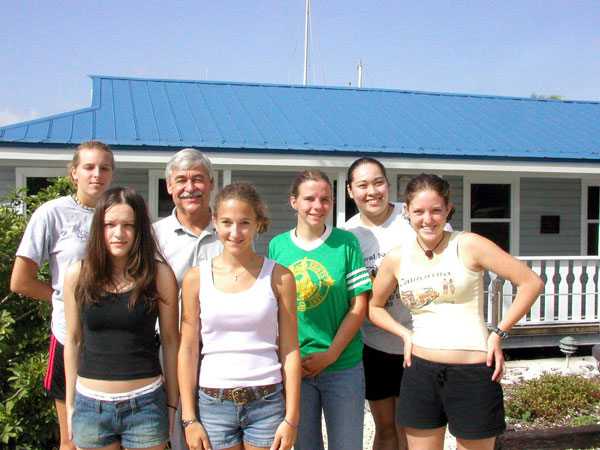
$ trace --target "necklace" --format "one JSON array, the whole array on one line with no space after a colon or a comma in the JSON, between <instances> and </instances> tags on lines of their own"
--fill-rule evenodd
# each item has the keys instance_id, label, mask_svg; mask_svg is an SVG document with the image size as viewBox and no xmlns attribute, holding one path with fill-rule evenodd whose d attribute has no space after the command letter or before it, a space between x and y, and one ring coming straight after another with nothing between
<instances>
[{"instance_id":1,"label":"necklace","mask_svg":"<svg viewBox=\"0 0 600 450\"><path fill-rule=\"evenodd\" d=\"M255 264L256 260L256 255L253 260L252 264L236 275L234 275L234 281L238 282L238 277L242 275L248 270L253 268Z\"/></svg>"},{"instance_id":2,"label":"necklace","mask_svg":"<svg viewBox=\"0 0 600 450\"><path fill-rule=\"evenodd\" d=\"M444 239L445 235L442 235L442 237L439 242L435 245L433 249L429 249L425 250L419 241L418 236L416 240L419 246L423 251L425 255L429 260L433 259L434 253L434 252Z\"/></svg>"},{"instance_id":3,"label":"necklace","mask_svg":"<svg viewBox=\"0 0 600 450\"><path fill-rule=\"evenodd\" d=\"M84 209L84 210L93 212L95 209L95 207L88 206L82 203L81 201L75 193L72 197L76 203Z\"/></svg>"}]
</instances>

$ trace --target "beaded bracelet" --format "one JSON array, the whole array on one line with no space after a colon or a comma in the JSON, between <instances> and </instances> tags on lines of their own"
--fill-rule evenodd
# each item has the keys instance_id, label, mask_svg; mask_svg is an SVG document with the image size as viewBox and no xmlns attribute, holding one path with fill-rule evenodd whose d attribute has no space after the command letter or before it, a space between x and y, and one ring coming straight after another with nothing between
<instances>
[{"instance_id":1,"label":"beaded bracelet","mask_svg":"<svg viewBox=\"0 0 600 450\"><path fill-rule=\"evenodd\" d=\"M294 425L288 421L288 420L284 418L284 422L290 426L291 427L295 429L299 428L298 427L297 425Z\"/></svg>"}]
</instances>

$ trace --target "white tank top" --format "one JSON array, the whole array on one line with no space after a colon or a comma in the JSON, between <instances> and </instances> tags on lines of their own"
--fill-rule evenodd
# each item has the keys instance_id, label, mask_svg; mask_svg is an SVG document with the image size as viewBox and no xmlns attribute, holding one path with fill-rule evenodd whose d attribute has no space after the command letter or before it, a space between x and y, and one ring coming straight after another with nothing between
<instances>
[{"instance_id":1,"label":"white tank top","mask_svg":"<svg viewBox=\"0 0 600 450\"><path fill-rule=\"evenodd\" d=\"M282 381L281 368L277 352L278 303L272 288L271 280L275 261L265 258L261 271L254 285L245 291L237 293L226 293L218 290L213 283L212 260L200 262L200 288L199 293L202 348L203 357L200 370L199 383L200 387L217 388L233 388L274 384Z\"/></svg>"}]
</instances>

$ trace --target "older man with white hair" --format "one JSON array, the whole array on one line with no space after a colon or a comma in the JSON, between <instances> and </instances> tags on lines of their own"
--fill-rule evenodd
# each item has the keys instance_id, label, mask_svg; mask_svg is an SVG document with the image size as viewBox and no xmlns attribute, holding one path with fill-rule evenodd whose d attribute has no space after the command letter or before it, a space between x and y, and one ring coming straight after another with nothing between
<instances>
[{"instance_id":1,"label":"older man with white hair","mask_svg":"<svg viewBox=\"0 0 600 450\"><path fill-rule=\"evenodd\" d=\"M212 164L203 152L192 148L185 148L176 153L167 164L165 172L167 191L172 196L175 206L171 215L154 223L154 230L161 252L175 273L179 288L188 269L199 264L200 261L214 258L222 252L223 248L211 220L210 199L211 193L214 188L214 178ZM174 450L188 450L181 422L181 412L179 407L177 417L170 444Z\"/></svg>"}]
</instances>

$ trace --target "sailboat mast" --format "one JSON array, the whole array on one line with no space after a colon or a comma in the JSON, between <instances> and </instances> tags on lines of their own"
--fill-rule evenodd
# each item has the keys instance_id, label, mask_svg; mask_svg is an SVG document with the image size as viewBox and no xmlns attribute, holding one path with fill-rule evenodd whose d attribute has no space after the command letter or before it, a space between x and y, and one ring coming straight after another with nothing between
<instances>
[{"instance_id":1,"label":"sailboat mast","mask_svg":"<svg viewBox=\"0 0 600 450\"><path fill-rule=\"evenodd\" d=\"M361 88L362 86L362 79L363 63L361 59L358 66L358 87Z\"/></svg>"},{"instance_id":2,"label":"sailboat mast","mask_svg":"<svg viewBox=\"0 0 600 450\"><path fill-rule=\"evenodd\" d=\"M308 56L309 22L309 16L310 0L306 0L305 23L305 31L304 54L304 62L303 81L303 85L307 85L308 71Z\"/></svg>"}]
</instances>

